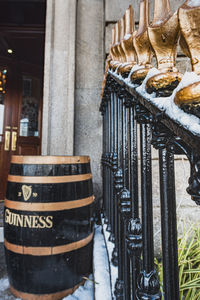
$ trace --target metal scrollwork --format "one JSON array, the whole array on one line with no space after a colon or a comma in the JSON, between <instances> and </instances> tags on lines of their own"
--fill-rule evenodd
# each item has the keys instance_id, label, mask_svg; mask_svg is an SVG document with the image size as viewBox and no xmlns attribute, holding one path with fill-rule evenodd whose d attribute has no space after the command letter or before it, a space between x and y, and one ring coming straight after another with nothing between
<instances>
[{"instance_id":1,"label":"metal scrollwork","mask_svg":"<svg viewBox=\"0 0 200 300\"><path fill-rule=\"evenodd\" d=\"M189 184L189 188L188 186L187 191L191 196L192 200L194 200L197 205L200 205L200 155L198 154L193 153L191 156L190 162L191 166L191 175L188 182Z\"/></svg>"},{"instance_id":2,"label":"metal scrollwork","mask_svg":"<svg viewBox=\"0 0 200 300\"><path fill-rule=\"evenodd\" d=\"M126 94L126 89L122 86L118 85L117 90L116 88L118 98L122 100L123 99L125 98Z\"/></svg>"},{"instance_id":3,"label":"metal scrollwork","mask_svg":"<svg viewBox=\"0 0 200 300\"><path fill-rule=\"evenodd\" d=\"M131 202L130 193L128 189L124 188L123 189L120 194L119 201L120 201L119 204L119 208L122 218L125 219L130 216L131 210Z\"/></svg>"},{"instance_id":4,"label":"metal scrollwork","mask_svg":"<svg viewBox=\"0 0 200 300\"><path fill-rule=\"evenodd\" d=\"M142 226L139 218L135 219L131 218L128 223L127 226L127 236L126 238L128 251L130 256L137 255L137 256L141 254L142 248Z\"/></svg>"},{"instance_id":5,"label":"metal scrollwork","mask_svg":"<svg viewBox=\"0 0 200 300\"><path fill-rule=\"evenodd\" d=\"M121 280L117 279L116 282L115 286L115 290L114 295L115 293L116 300L123 300L124 296L123 298L124 290L124 282Z\"/></svg>"},{"instance_id":6,"label":"metal scrollwork","mask_svg":"<svg viewBox=\"0 0 200 300\"><path fill-rule=\"evenodd\" d=\"M112 162L112 170L114 174L117 172L118 166L118 156L116 152L113 153Z\"/></svg>"},{"instance_id":7,"label":"metal scrollwork","mask_svg":"<svg viewBox=\"0 0 200 300\"><path fill-rule=\"evenodd\" d=\"M152 144L155 149L160 150L164 149L166 148L168 152L178 155L183 154L187 154L186 146L179 137L175 136L167 127L160 122L160 119L163 119L163 113L156 115L153 117L152 128Z\"/></svg>"},{"instance_id":8,"label":"metal scrollwork","mask_svg":"<svg viewBox=\"0 0 200 300\"><path fill-rule=\"evenodd\" d=\"M162 294L161 296L160 288L160 284L155 270L148 273L144 272L146 271L141 272L139 276L138 281L137 298L141 300L161 300Z\"/></svg>"},{"instance_id":9,"label":"metal scrollwork","mask_svg":"<svg viewBox=\"0 0 200 300\"><path fill-rule=\"evenodd\" d=\"M136 119L138 123L143 124L147 124L152 123L153 119L152 116L149 111L148 111L141 105L140 104L136 104L135 108L136 110Z\"/></svg>"},{"instance_id":10,"label":"metal scrollwork","mask_svg":"<svg viewBox=\"0 0 200 300\"><path fill-rule=\"evenodd\" d=\"M123 172L121 168L119 168L116 172L114 177L115 187L117 194L120 192L123 187L123 180L124 182L123 177Z\"/></svg>"}]
</instances>

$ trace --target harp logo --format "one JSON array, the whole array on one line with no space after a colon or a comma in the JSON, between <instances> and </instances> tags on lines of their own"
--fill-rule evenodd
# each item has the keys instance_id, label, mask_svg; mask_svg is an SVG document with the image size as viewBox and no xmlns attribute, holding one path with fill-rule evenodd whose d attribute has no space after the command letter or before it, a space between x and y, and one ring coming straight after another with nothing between
<instances>
[{"instance_id":1,"label":"harp logo","mask_svg":"<svg viewBox=\"0 0 200 300\"><path fill-rule=\"evenodd\" d=\"M25 201L28 201L32 194L32 186L23 185L22 187L22 191L23 195Z\"/></svg>"}]
</instances>

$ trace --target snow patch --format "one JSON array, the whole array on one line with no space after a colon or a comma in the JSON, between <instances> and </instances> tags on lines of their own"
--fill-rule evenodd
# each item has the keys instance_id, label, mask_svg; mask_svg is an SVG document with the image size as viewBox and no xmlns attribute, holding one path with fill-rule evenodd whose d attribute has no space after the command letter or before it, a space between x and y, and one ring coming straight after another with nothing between
<instances>
[{"instance_id":1,"label":"snow patch","mask_svg":"<svg viewBox=\"0 0 200 300\"><path fill-rule=\"evenodd\" d=\"M110 271L111 280L112 294L113 300L116 299L114 295L115 285L116 281L118 277L118 268L114 266L111 262L112 258L112 253L114 248L114 244L111 242L109 240L110 233L106 231L106 229L107 225L105 223L103 226L103 230L105 239L108 252L108 254L110 265ZM102 225L104 222L104 220L102 220Z\"/></svg>"},{"instance_id":2,"label":"snow patch","mask_svg":"<svg viewBox=\"0 0 200 300\"><path fill-rule=\"evenodd\" d=\"M4 232L3 227L0 227L0 243L4 242Z\"/></svg>"},{"instance_id":3,"label":"snow patch","mask_svg":"<svg viewBox=\"0 0 200 300\"><path fill-rule=\"evenodd\" d=\"M8 278L2 278L0 281L0 292L2 292L6 290L7 288L8 290L9 284Z\"/></svg>"},{"instance_id":4,"label":"snow patch","mask_svg":"<svg viewBox=\"0 0 200 300\"><path fill-rule=\"evenodd\" d=\"M147 75L144 80L142 84L137 88L136 87L136 91L143 95L145 95L145 98L151 98L152 96L153 95L149 96L151 95L147 93L146 90L146 84L147 80L155 75L162 73L156 68L154 67L152 68L151 68L147 74Z\"/></svg>"},{"instance_id":5,"label":"snow patch","mask_svg":"<svg viewBox=\"0 0 200 300\"><path fill-rule=\"evenodd\" d=\"M146 81L147 81L149 77L154 76L149 72L143 83L140 87L136 88L136 91L144 97L149 101L156 105L159 109L163 110L171 119L175 121L189 130L194 134L200 135L200 119L197 117L193 115L186 113L181 109L174 103L174 98L176 94L176 92L190 84L200 81L200 76L196 74L193 72L186 72L183 77L181 81L170 97L157 97L156 99L155 95L151 94L151 95L147 93L145 89ZM152 73L154 72L151 69Z\"/></svg>"},{"instance_id":6,"label":"snow patch","mask_svg":"<svg viewBox=\"0 0 200 300\"><path fill-rule=\"evenodd\" d=\"M161 110L165 112L171 119L175 121L194 134L200 136L200 118L197 117L191 114L186 113L176 105L175 106L174 99L177 91L193 83L200 81L200 76L193 72L185 72L181 81L170 97L156 97L156 93L149 94L146 90L146 83L149 78L160 73L160 72L157 68L153 68L149 70L149 71L146 77L143 82L140 86L132 84L128 78L124 79L121 75L116 74L109 70L110 73L130 87L135 88L137 92L147 100L155 105ZM140 66L136 65L132 68L133 72L137 70Z\"/></svg>"},{"instance_id":7,"label":"snow patch","mask_svg":"<svg viewBox=\"0 0 200 300\"><path fill-rule=\"evenodd\" d=\"M128 40L131 36L131 34L127 34L124 36L124 40Z\"/></svg>"},{"instance_id":8,"label":"snow patch","mask_svg":"<svg viewBox=\"0 0 200 300\"><path fill-rule=\"evenodd\" d=\"M140 66L137 64L133 66L129 74L128 79L127 77L124 81L128 83L131 83L131 80L130 79L132 74L136 71L143 68L143 66Z\"/></svg>"},{"instance_id":9,"label":"snow patch","mask_svg":"<svg viewBox=\"0 0 200 300\"><path fill-rule=\"evenodd\" d=\"M108 255L103 234L102 233L102 226L96 226L95 230L94 245L94 253L93 260L94 268L95 290L95 300L112 300L111 291L110 270L108 260Z\"/></svg>"},{"instance_id":10,"label":"snow patch","mask_svg":"<svg viewBox=\"0 0 200 300\"><path fill-rule=\"evenodd\" d=\"M62 299L65 300L92 300L94 299L93 290L93 277L91 274L88 281L87 279L84 285L85 286L80 286L74 293L73 295L70 295Z\"/></svg>"},{"instance_id":11,"label":"snow patch","mask_svg":"<svg viewBox=\"0 0 200 300\"><path fill-rule=\"evenodd\" d=\"M188 5L186 6L192 7L196 7L200 6L200 0L189 0L186 4Z\"/></svg>"},{"instance_id":12,"label":"snow patch","mask_svg":"<svg viewBox=\"0 0 200 300\"><path fill-rule=\"evenodd\" d=\"M157 21L152 24L154 25L161 25L163 22L163 20L157 20Z\"/></svg>"}]
</instances>

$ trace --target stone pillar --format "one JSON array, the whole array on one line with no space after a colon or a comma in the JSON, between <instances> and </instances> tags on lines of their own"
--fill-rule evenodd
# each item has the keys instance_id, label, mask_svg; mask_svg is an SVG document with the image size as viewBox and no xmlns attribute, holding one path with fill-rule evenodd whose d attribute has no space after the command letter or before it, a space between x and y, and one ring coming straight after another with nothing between
<instances>
[{"instance_id":1,"label":"stone pillar","mask_svg":"<svg viewBox=\"0 0 200 300\"><path fill-rule=\"evenodd\" d=\"M75 49L76 27L76 0L47 0L46 27L45 54L44 79L43 115L42 155L73 155L74 151L74 118L75 76Z\"/></svg>"},{"instance_id":2,"label":"stone pillar","mask_svg":"<svg viewBox=\"0 0 200 300\"><path fill-rule=\"evenodd\" d=\"M102 149L102 118L99 112L100 94L104 71L104 60L105 56L104 51L104 1L100 0L79 0L77 7L77 32L76 55L76 100L75 109L76 113L75 118L75 155L89 155L91 159L94 189L96 198L101 197L101 192L100 160Z\"/></svg>"}]
</instances>

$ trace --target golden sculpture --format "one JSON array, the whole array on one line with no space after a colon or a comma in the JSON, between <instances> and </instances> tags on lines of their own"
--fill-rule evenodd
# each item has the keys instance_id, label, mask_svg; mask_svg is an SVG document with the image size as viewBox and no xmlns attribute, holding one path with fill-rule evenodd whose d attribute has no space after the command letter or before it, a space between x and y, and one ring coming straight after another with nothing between
<instances>
[{"instance_id":1,"label":"golden sculpture","mask_svg":"<svg viewBox=\"0 0 200 300\"><path fill-rule=\"evenodd\" d=\"M184 53L191 59L192 71L193 71L200 76L200 5L195 4L191 3L192 2L188 0L179 8L178 12L181 34L181 41L180 43ZM181 107L185 110L193 113L199 115L198 111L196 110L200 105L200 81L193 84L191 84L177 92L174 101L177 105Z\"/></svg>"},{"instance_id":2,"label":"golden sculpture","mask_svg":"<svg viewBox=\"0 0 200 300\"><path fill-rule=\"evenodd\" d=\"M115 30L113 27L112 32L112 41L110 47L110 53L109 51L111 59L110 62L110 67L112 68L115 63L116 65L115 54L114 48L115 42Z\"/></svg>"},{"instance_id":3,"label":"golden sculpture","mask_svg":"<svg viewBox=\"0 0 200 300\"><path fill-rule=\"evenodd\" d=\"M136 31L133 30L135 30L134 11L131 5L130 5L128 9L127 9L123 18L124 19L125 33L121 41L121 46L125 54L127 64L121 67L119 67L119 70L122 75L125 74L129 73L132 68L136 63L137 57L136 59L136 54L135 50L133 46L133 41Z\"/></svg>"},{"instance_id":4,"label":"golden sculpture","mask_svg":"<svg viewBox=\"0 0 200 300\"><path fill-rule=\"evenodd\" d=\"M149 0L141 0L140 3L140 9L139 26L138 30L133 40L134 47L137 55L138 65L143 66L143 68L136 71L131 75L131 81L139 84L143 81L152 65L151 66L152 54L152 50L148 35L148 31L147 30L149 23Z\"/></svg>"},{"instance_id":5,"label":"golden sculpture","mask_svg":"<svg viewBox=\"0 0 200 300\"><path fill-rule=\"evenodd\" d=\"M146 87L148 93L156 92L156 96L168 96L172 94L173 90L178 84L182 78L182 74L180 74L175 66L176 66L177 45L180 33L177 11L173 15L170 8L169 0L155 0L154 12L154 16L152 24L148 28L148 32L150 41L156 56L158 70L162 71L161 73L152 77L147 81Z\"/></svg>"},{"instance_id":6,"label":"golden sculpture","mask_svg":"<svg viewBox=\"0 0 200 300\"><path fill-rule=\"evenodd\" d=\"M120 61L121 63L125 63L127 60L126 61L126 56L122 46L122 42L125 34L125 17L121 18L118 22L119 34L120 40L118 45L117 45L119 53L120 53Z\"/></svg>"},{"instance_id":7,"label":"golden sculpture","mask_svg":"<svg viewBox=\"0 0 200 300\"><path fill-rule=\"evenodd\" d=\"M123 62L122 59L120 52L118 47L120 43L120 26L119 22L117 22L112 32L112 44L110 50L111 57L112 59L110 63L111 68L114 70L119 66L119 64Z\"/></svg>"},{"instance_id":8,"label":"golden sculpture","mask_svg":"<svg viewBox=\"0 0 200 300\"><path fill-rule=\"evenodd\" d=\"M101 92L100 97L102 98L103 96L106 84L107 77L108 71L110 67L111 58L110 54L109 54L106 60L105 70L104 77L102 84Z\"/></svg>"}]
</instances>

